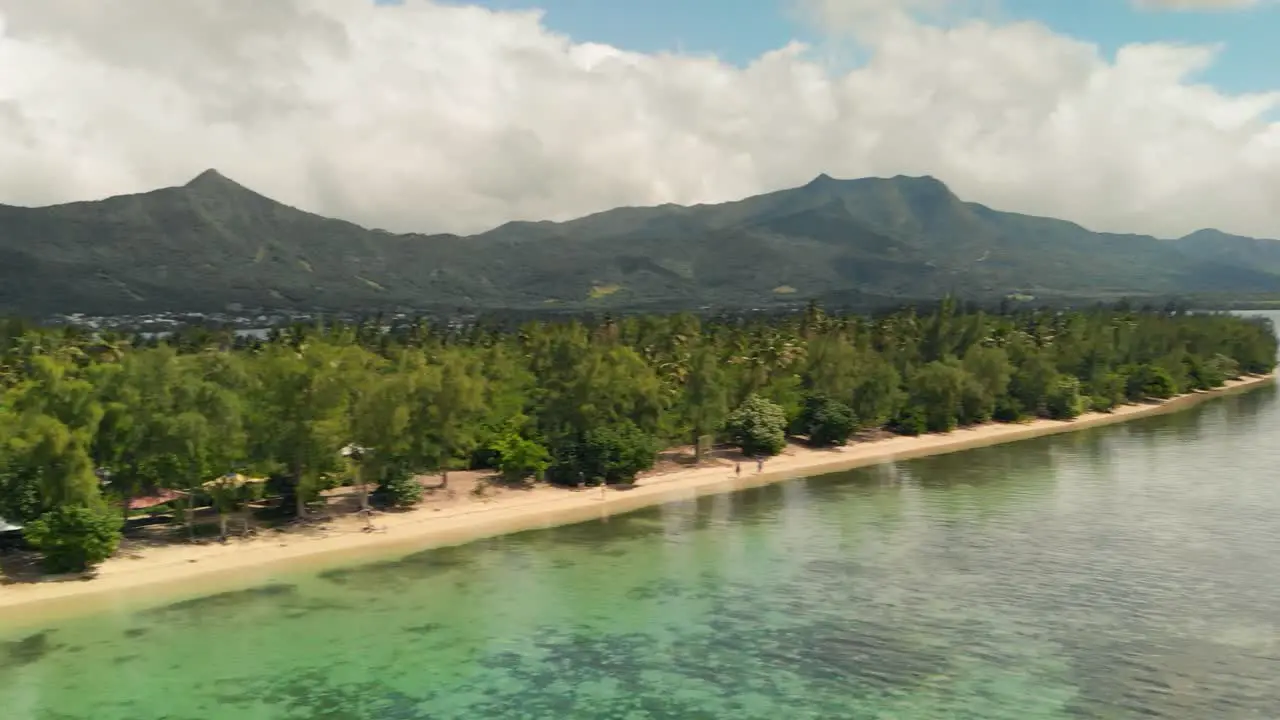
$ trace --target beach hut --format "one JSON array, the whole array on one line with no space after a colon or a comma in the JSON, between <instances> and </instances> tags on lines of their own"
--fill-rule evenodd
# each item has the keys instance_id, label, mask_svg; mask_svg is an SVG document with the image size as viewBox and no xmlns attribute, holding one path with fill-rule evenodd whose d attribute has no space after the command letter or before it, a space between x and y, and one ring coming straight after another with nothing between
<instances>
[{"instance_id":1,"label":"beach hut","mask_svg":"<svg viewBox=\"0 0 1280 720\"><path fill-rule=\"evenodd\" d=\"M238 473L229 473L202 484L202 488L209 494L219 515L221 537L226 540L228 513L241 507L246 498L245 489L250 486L261 485L268 481L264 478L254 478ZM242 517L244 531L248 531L248 520Z\"/></svg>"},{"instance_id":2,"label":"beach hut","mask_svg":"<svg viewBox=\"0 0 1280 720\"><path fill-rule=\"evenodd\" d=\"M356 463L356 477L359 496L360 512L365 519L367 530L372 528L370 513L368 488L364 470L363 462L370 452L368 448L350 442L339 451L341 455Z\"/></svg>"},{"instance_id":3,"label":"beach hut","mask_svg":"<svg viewBox=\"0 0 1280 720\"><path fill-rule=\"evenodd\" d=\"M238 489L246 485L263 483L267 482L265 478L252 478L239 473L229 473L204 483L202 487L208 490L231 489Z\"/></svg>"}]
</instances>

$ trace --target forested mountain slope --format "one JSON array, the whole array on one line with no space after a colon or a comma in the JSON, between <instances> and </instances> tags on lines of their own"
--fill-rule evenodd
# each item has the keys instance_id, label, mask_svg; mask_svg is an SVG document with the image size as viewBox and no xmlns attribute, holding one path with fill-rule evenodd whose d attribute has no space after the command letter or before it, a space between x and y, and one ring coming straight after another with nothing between
<instances>
[{"instance_id":1,"label":"forested mountain slope","mask_svg":"<svg viewBox=\"0 0 1280 720\"><path fill-rule=\"evenodd\" d=\"M1070 222L1003 212L961 200L937 179L908 177L839 180L823 175L805 185L722 204L618 208L566 222L514 222L474 236L394 234L312 214L273 201L210 169L186 185L96 201L35 208L0 206L0 311L34 314L61 312L125 313L224 309L229 305L297 309L675 307L749 307L810 299L874 303L937 297L949 293L976 298L994 298L1014 293L1058 297L1280 293L1280 242L1234 236L1207 229L1178 240L1092 232Z\"/></svg>"}]
</instances>

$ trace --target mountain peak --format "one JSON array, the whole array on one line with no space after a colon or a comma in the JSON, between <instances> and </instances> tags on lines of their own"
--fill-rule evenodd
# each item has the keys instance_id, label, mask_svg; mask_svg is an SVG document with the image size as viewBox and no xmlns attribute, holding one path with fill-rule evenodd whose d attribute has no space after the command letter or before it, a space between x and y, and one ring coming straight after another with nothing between
<instances>
[{"instance_id":1,"label":"mountain peak","mask_svg":"<svg viewBox=\"0 0 1280 720\"><path fill-rule=\"evenodd\" d=\"M201 184L213 181L225 181L227 178L216 169L212 168L208 168L197 175L187 183L188 186L192 185Z\"/></svg>"},{"instance_id":2,"label":"mountain peak","mask_svg":"<svg viewBox=\"0 0 1280 720\"><path fill-rule=\"evenodd\" d=\"M854 180L838 180L825 172L818 175L802 187L809 188L831 188L837 186L872 184L885 184L902 188L913 188L919 191L942 191L950 195L950 190L946 184L937 178L930 175L915 176L905 175L897 175L888 178L880 177L871 177Z\"/></svg>"},{"instance_id":3,"label":"mountain peak","mask_svg":"<svg viewBox=\"0 0 1280 720\"><path fill-rule=\"evenodd\" d=\"M1184 236L1183 239L1194 238L1215 238L1232 237L1232 235L1216 228L1207 227L1196 230Z\"/></svg>"},{"instance_id":4,"label":"mountain peak","mask_svg":"<svg viewBox=\"0 0 1280 720\"><path fill-rule=\"evenodd\" d=\"M206 188L241 188L242 186L227 177L215 169L210 168L205 170L184 185L184 187L197 189Z\"/></svg>"},{"instance_id":5,"label":"mountain peak","mask_svg":"<svg viewBox=\"0 0 1280 720\"><path fill-rule=\"evenodd\" d=\"M944 203L960 203L961 201L944 182L930 175L916 176L898 175L888 180L889 185L898 193L911 202Z\"/></svg>"},{"instance_id":6,"label":"mountain peak","mask_svg":"<svg viewBox=\"0 0 1280 720\"><path fill-rule=\"evenodd\" d=\"M903 185L910 185L922 187L947 188L946 184L937 178L931 175L912 176L910 175L896 175L889 179L892 183Z\"/></svg>"}]
</instances>

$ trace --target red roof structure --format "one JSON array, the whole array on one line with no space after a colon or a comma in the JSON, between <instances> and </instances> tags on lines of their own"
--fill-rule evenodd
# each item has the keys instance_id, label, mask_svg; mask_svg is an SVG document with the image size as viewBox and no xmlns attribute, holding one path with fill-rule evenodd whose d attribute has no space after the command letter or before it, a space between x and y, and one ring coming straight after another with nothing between
<instances>
[{"instance_id":1,"label":"red roof structure","mask_svg":"<svg viewBox=\"0 0 1280 720\"><path fill-rule=\"evenodd\" d=\"M129 505L130 510L140 510L150 508L170 502L187 494L174 490L162 489L155 495L151 496L139 497L131 499Z\"/></svg>"}]
</instances>

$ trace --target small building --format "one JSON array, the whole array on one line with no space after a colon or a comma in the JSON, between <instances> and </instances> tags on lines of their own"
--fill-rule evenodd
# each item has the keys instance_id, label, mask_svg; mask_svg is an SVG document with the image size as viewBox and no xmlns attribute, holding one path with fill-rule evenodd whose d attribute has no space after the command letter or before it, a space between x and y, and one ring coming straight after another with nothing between
<instances>
[{"instance_id":1,"label":"small building","mask_svg":"<svg viewBox=\"0 0 1280 720\"><path fill-rule=\"evenodd\" d=\"M249 477L239 473L229 473L218 478L203 483L201 486L207 490L218 489L238 489L246 485L263 484L267 482L267 478L257 478Z\"/></svg>"},{"instance_id":2,"label":"small building","mask_svg":"<svg viewBox=\"0 0 1280 720\"><path fill-rule=\"evenodd\" d=\"M161 489L154 495L131 498L129 504L129 509L132 511L149 509L155 507L160 506L187 495L188 494L180 491L166 489Z\"/></svg>"}]
</instances>

